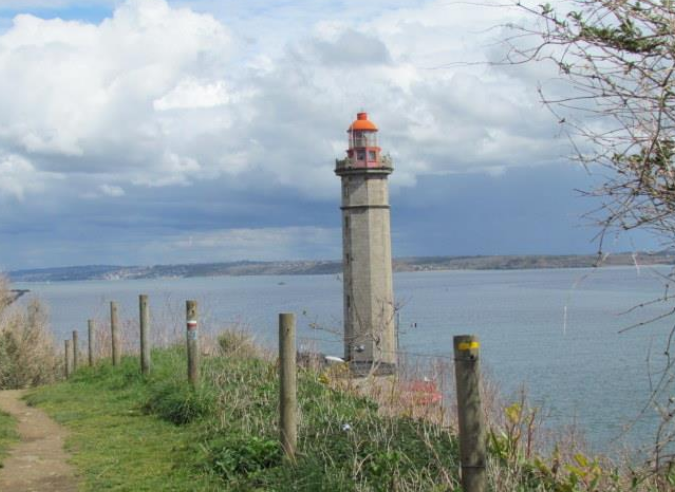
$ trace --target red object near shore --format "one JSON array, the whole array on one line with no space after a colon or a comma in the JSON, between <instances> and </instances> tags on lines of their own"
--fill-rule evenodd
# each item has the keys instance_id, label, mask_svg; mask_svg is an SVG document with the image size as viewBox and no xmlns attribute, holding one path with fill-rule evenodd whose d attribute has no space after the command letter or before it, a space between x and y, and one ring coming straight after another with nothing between
<instances>
[{"instance_id":1,"label":"red object near shore","mask_svg":"<svg viewBox=\"0 0 675 492\"><path fill-rule=\"evenodd\" d=\"M414 380L403 384L402 385L402 390L404 397L409 398L411 402L421 405L429 405L439 403L442 399L442 394L438 389L436 384L434 381L420 380Z\"/></svg>"}]
</instances>

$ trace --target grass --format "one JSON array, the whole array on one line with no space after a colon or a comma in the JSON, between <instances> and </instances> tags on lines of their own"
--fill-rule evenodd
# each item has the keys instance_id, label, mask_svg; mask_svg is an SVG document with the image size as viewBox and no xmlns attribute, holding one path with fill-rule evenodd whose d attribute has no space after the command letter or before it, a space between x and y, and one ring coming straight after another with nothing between
<instances>
[{"instance_id":1,"label":"grass","mask_svg":"<svg viewBox=\"0 0 675 492\"><path fill-rule=\"evenodd\" d=\"M16 424L16 420L8 414L0 410L0 467L2 467L2 460L7 454L8 449L14 442L18 441L18 435L15 430Z\"/></svg>"},{"instance_id":2,"label":"grass","mask_svg":"<svg viewBox=\"0 0 675 492\"><path fill-rule=\"evenodd\" d=\"M198 389L191 389L186 382L185 346L153 351L153 374L142 377L137 358L124 358L120 367L114 368L106 361L93 368L82 368L68 381L36 388L27 397L29 404L40 406L71 431L67 442L86 491L133 491L334 492L459 492L457 439L449 427L406 408L409 403L391 410L353 392L347 379L302 368L298 374L299 432L297 461L293 464L284 459L279 443L277 366L254 350L244 350L240 334L219 341L220 356L205 357L201 364L202 382ZM611 462L557 447L551 455L542 455L530 446L536 426L537 409L529 407L524 399L503 409L503 421L488 424L488 464L489 491L496 492L659 492L675 489L675 468L657 477L642 469L621 469ZM388 399L388 390L379 399Z\"/></svg>"},{"instance_id":3,"label":"grass","mask_svg":"<svg viewBox=\"0 0 675 492\"><path fill-rule=\"evenodd\" d=\"M156 490L184 491L193 490L218 490L206 473L201 473L196 464L196 455L193 444L193 435L201 431L195 426L178 426L142 411L142 405L148 397L149 383L136 374L137 368L134 360L126 359L117 372L107 363L92 369L82 369L70 381L39 388L28 395L27 400L30 405L40 406L58 422L67 427L71 433L66 446L73 454L73 462L83 478L85 490L137 491Z\"/></svg>"},{"instance_id":4,"label":"grass","mask_svg":"<svg viewBox=\"0 0 675 492\"><path fill-rule=\"evenodd\" d=\"M242 491L457 491L457 442L449 432L431 424L409 418L381 416L372 400L332 389L319 381L317 373L304 369L299 375L299 402L300 410L299 451L296 464L292 467L284 460L278 441L278 387L275 364L264 359L232 356L206 358L202 365L202 386L194 391L185 382L185 359L181 348L153 352L153 374L145 379L139 374L137 359L125 358L120 368L112 368L109 363L79 370L70 381L35 389L28 396L29 404L39 406L71 431L66 445L73 453L73 462L83 478L85 490Z\"/></svg>"}]
</instances>

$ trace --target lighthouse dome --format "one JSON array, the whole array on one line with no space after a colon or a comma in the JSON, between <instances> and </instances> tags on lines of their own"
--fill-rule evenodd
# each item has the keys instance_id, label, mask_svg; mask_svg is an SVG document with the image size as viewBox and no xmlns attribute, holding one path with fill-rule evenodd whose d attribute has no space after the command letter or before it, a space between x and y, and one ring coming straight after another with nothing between
<instances>
[{"instance_id":1,"label":"lighthouse dome","mask_svg":"<svg viewBox=\"0 0 675 492\"><path fill-rule=\"evenodd\" d=\"M361 112L357 114L357 119L352 123L347 131L349 132L354 131L379 131L376 125L368 119L368 116L366 112Z\"/></svg>"}]
</instances>

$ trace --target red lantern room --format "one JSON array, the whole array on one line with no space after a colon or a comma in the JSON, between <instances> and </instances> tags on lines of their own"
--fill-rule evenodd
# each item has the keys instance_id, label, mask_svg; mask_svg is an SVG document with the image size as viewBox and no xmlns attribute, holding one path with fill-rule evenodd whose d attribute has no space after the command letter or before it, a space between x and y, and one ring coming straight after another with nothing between
<instances>
[{"instance_id":1,"label":"red lantern room","mask_svg":"<svg viewBox=\"0 0 675 492\"><path fill-rule=\"evenodd\" d=\"M349 135L349 148L347 152L353 167L381 167L380 160L380 148L377 141L377 135L378 129L375 124L368 119L368 115L364 112L357 113L357 119L352 123L347 131Z\"/></svg>"},{"instance_id":2,"label":"red lantern room","mask_svg":"<svg viewBox=\"0 0 675 492\"><path fill-rule=\"evenodd\" d=\"M387 174L391 173L393 168L391 158L387 155L381 155L381 149L378 145L377 133L378 129L376 125L368 119L368 115L364 112L357 113L357 118L350 126L347 131L349 138L349 147L346 158L336 160L336 173L352 172L359 169L367 170L369 174L373 172L383 172Z\"/></svg>"}]
</instances>

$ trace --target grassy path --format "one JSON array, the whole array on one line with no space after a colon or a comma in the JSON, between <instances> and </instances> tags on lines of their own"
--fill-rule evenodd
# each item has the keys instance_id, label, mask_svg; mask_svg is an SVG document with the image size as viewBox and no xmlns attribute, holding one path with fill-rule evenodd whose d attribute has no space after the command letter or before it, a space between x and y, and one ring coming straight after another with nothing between
<instances>
[{"instance_id":1,"label":"grassy path","mask_svg":"<svg viewBox=\"0 0 675 492\"><path fill-rule=\"evenodd\" d=\"M8 457L4 461L4 466L0 473L0 489L4 492L36 492L40 491L61 492L76 492L77 482L72 466L67 463L69 457L62 447L66 436L65 430L51 419L41 410L28 407L21 399L23 391L1 391L0 396L0 408L15 419L20 443L10 449Z\"/></svg>"},{"instance_id":2,"label":"grassy path","mask_svg":"<svg viewBox=\"0 0 675 492\"><path fill-rule=\"evenodd\" d=\"M178 426L142 412L141 406L144 396L143 379L129 376L136 368L135 361L126 360L124 367L117 375L110 366L99 367L97 372L84 370L81 377L69 382L42 387L32 391L28 397L29 404L42 408L71 432L66 446L73 452L72 462L82 475L83 491L106 491L165 491L178 492L220 490L196 464L195 435L199 431L193 426Z\"/></svg>"}]
</instances>

